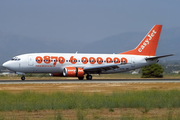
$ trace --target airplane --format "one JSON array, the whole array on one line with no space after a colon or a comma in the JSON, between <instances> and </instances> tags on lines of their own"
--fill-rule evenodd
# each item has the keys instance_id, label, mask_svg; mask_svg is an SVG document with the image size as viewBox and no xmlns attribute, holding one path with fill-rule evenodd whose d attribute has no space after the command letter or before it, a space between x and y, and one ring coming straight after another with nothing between
<instances>
[{"instance_id":1,"label":"airplane","mask_svg":"<svg viewBox=\"0 0 180 120\"><path fill-rule=\"evenodd\" d=\"M76 77L78 77L79 80L83 80L84 78L85 73L87 81L92 79L92 74L103 74L118 73L132 70L136 69L156 63L157 63L159 58L168 57L174 55L172 54L160 56L155 56L156 50L158 43L162 27L162 25L154 25L153 27L139 44L135 49L117 54L82 54L75 52L77 53L36 53L24 54L13 57L12 59L4 63L2 66L16 73L16 74L20 74L22 75L21 80L25 80L25 73L50 73L52 77L53 76Z\"/></svg>"}]
</instances>

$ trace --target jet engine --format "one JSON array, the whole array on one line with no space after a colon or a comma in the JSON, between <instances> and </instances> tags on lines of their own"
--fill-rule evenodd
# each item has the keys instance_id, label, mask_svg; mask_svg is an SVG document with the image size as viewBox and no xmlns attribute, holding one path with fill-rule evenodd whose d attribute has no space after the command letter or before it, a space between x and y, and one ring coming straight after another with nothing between
<instances>
[{"instance_id":1,"label":"jet engine","mask_svg":"<svg viewBox=\"0 0 180 120\"><path fill-rule=\"evenodd\" d=\"M55 77L59 77L63 76L62 73L51 73L48 75Z\"/></svg>"},{"instance_id":2,"label":"jet engine","mask_svg":"<svg viewBox=\"0 0 180 120\"><path fill-rule=\"evenodd\" d=\"M68 77L84 77L84 72L83 68L71 67L67 67L65 68L64 68L63 72L63 76Z\"/></svg>"}]
</instances>

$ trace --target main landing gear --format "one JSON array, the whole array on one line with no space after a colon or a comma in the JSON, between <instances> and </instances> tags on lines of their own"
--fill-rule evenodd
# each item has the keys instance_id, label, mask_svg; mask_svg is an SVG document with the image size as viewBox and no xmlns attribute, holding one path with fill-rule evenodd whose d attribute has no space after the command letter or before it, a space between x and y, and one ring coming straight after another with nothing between
<instances>
[{"instance_id":1,"label":"main landing gear","mask_svg":"<svg viewBox=\"0 0 180 120\"><path fill-rule=\"evenodd\" d=\"M86 79L88 80L92 80L92 75L87 74ZM83 77L78 77L79 80L83 80L85 78Z\"/></svg>"},{"instance_id":2,"label":"main landing gear","mask_svg":"<svg viewBox=\"0 0 180 120\"><path fill-rule=\"evenodd\" d=\"M79 80L83 80L85 78L83 77L78 77Z\"/></svg>"},{"instance_id":3,"label":"main landing gear","mask_svg":"<svg viewBox=\"0 0 180 120\"><path fill-rule=\"evenodd\" d=\"M86 79L88 80L92 80L92 75L87 74Z\"/></svg>"},{"instance_id":4,"label":"main landing gear","mask_svg":"<svg viewBox=\"0 0 180 120\"><path fill-rule=\"evenodd\" d=\"M23 81L25 80L25 76L23 75L21 78L22 82Z\"/></svg>"}]
</instances>

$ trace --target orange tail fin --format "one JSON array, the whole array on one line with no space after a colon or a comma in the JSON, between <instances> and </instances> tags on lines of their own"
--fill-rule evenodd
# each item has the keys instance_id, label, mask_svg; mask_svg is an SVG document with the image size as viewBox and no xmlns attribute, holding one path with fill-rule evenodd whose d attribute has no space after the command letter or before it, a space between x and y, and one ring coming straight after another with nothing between
<instances>
[{"instance_id":1,"label":"orange tail fin","mask_svg":"<svg viewBox=\"0 0 180 120\"><path fill-rule=\"evenodd\" d=\"M158 43L161 31L162 25L155 25L149 32L141 42L135 49L121 53L119 54L123 54L138 55L153 56L155 56L156 50Z\"/></svg>"}]
</instances>

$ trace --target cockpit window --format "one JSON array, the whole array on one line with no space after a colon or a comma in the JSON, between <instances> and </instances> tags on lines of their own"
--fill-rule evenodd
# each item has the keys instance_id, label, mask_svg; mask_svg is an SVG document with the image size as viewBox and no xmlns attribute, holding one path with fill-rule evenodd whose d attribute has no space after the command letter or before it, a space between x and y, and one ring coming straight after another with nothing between
<instances>
[{"instance_id":1,"label":"cockpit window","mask_svg":"<svg viewBox=\"0 0 180 120\"><path fill-rule=\"evenodd\" d=\"M16 57L14 57L10 60L15 61L20 61L20 58Z\"/></svg>"}]
</instances>

